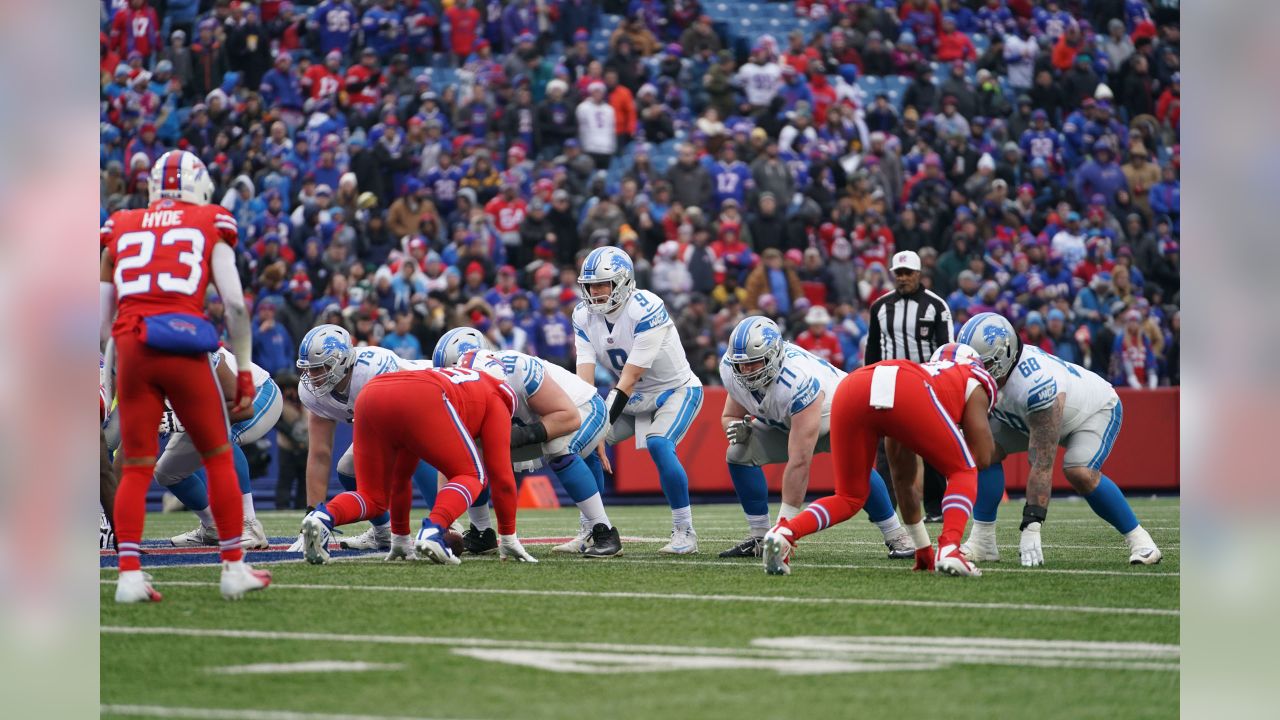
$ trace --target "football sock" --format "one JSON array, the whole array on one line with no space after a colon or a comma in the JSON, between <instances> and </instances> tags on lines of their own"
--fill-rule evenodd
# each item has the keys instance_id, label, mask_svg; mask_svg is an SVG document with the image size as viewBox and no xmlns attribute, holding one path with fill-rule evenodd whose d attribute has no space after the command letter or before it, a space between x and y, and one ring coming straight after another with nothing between
<instances>
[{"instance_id":1,"label":"football sock","mask_svg":"<svg viewBox=\"0 0 1280 720\"><path fill-rule=\"evenodd\" d=\"M371 511L377 510L371 507L368 499L356 490L340 493L330 500L316 507L316 512L324 512L331 518L333 527L344 525L368 518ZM389 513L379 513L380 515L386 514L389 519Z\"/></svg>"},{"instance_id":2,"label":"football sock","mask_svg":"<svg viewBox=\"0 0 1280 720\"><path fill-rule=\"evenodd\" d=\"M965 529L972 514L977 483L977 472L971 468L953 474L947 478L946 491L942 500L943 527L939 537L939 548L960 544Z\"/></svg>"},{"instance_id":3,"label":"football sock","mask_svg":"<svg viewBox=\"0 0 1280 720\"><path fill-rule=\"evenodd\" d=\"M1005 486L1005 479L1002 464L996 463L978 472L977 489L977 497L973 512L973 517L976 522L995 522L999 505L1003 497Z\"/></svg>"},{"instance_id":4,"label":"football sock","mask_svg":"<svg viewBox=\"0 0 1280 720\"><path fill-rule=\"evenodd\" d=\"M211 511L207 506L200 510L193 510L193 512L198 518L203 527L214 527L214 519Z\"/></svg>"},{"instance_id":5,"label":"football sock","mask_svg":"<svg viewBox=\"0 0 1280 720\"><path fill-rule=\"evenodd\" d=\"M646 439L647 448L652 459L658 470L660 482L663 492L673 512L677 509L688 508L690 503L689 498L688 478L684 469L677 458L674 444L670 439L660 436L651 436Z\"/></svg>"},{"instance_id":6,"label":"football sock","mask_svg":"<svg viewBox=\"0 0 1280 720\"><path fill-rule=\"evenodd\" d=\"M254 507L254 502L252 493L246 493L241 495L242 505L242 511L244 522L250 522L256 519L256 515Z\"/></svg>"},{"instance_id":7,"label":"football sock","mask_svg":"<svg viewBox=\"0 0 1280 720\"><path fill-rule=\"evenodd\" d=\"M213 456L204 458L204 462L208 477L208 489L211 506L220 541L221 560L226 561L236 561L241 559L243 554L240 543L243 530L243 509L236 477L232 452L221 452Z\"/></svg>"},{"instance_id":8,"label":"football sock","mask_svg":"<svg viewBox=\"0 0 1280 720\"><path fill-rule=\"evenodd\" d=\"M473 506L467 509L470 523L475 526L478 530L483 531L492 528L492 521L488 506Z\"/></svg>"},{"instance_id":9,"label":"football sock","mask_svg":"<svg viewBox=\"0 0 1280 720\"><path fill-rule=\"evenodd\" d=\"M250 469L246 455L241 447L233 442L232 447L233 460L239 489L242 494L251 494L252 490L251 485Z\"/></svg>"},{"instance_id":10,"label":"football sock","mask_svg":"<svg viewBox=\"0 0 1280 720\"><path fill-rule=\"evenodd\" d=\"M1095 513L1122 534L1127 534L1134 530L1139 524L1137 518L1121 491L1109 477L1103 475L1094 491L1084 497Z\"/></svg>"},{"instance_id":11,"label":"football sock","mask_svg":"<svg viewBox=\"0 0 1280 720\"><path fill-rule=\"evenodd\" d=\"M355 476L345 474L341 472L337 473L339 481L341 485L347 493L355 493L357 486ZM369 519L372 525L379 527L387 526L390 522L390 516L389 512L383 512ZM345 524L364 518L362 513L352 519L336 524Z\"/></svg>"},{"instance_id":12,"label":"football sock","mask_svg":"<svg viewBox=\"0 0 1280 720\"><path fill-rule=\"evenodd\" d=\"M124 572L140 570L139 544L143 530L145 514L145 496L152 479L154 469L153 465L138 465L124 464L115 500L114 517L116 523L117 549L119 560L119 571Z\"/></svg>"},{"instance_id":13,"label":"football sock","mask_svg":"<svg viewBox=\"0 0 1280 720\"><path fill-rule=\"evenodd\" d=\"M420 461L413 472L413 482L422 497L426 507L430 508L434 503L438 488L437 480L438 474L435 468L423 461Z\"/></svg>"},{"instance_id":14,"label":"football sock","mask_svg":"<svg viewBox=\"0 0 1280 720\"><path fill-rule=\"evenodd\" d=\"M863 503L850 498L835 495L822 498L808 505L806 509L786 522L793 532L792 541L848 520L861 509Z\"/></svg>"},{"instance_id":15,"label":"football sock","mask_svg":"<svg viewBox=\"0 0 1280 720\"><path fill-rule=\"evenodd\" d=\"M672 508L671 512L672 516L673 527L677 529L692 529L692 520L691 507L687 505L681 508Z\"/></svg>"},{"instance_id":16,"label":"football sock","mask_svg":"<svg viewBox=\"0 0 1280 720\"><path fill-rule=\"evenodd\" d=\"M801 511L800 507L791 505L787 503L783 502L780 507L778 518L781 519L790 519L798 515Z\"/></svg>"},{"instance_id":17,"label":"football sock","mask_svg":"<svg viewBox=\"0 0 1280 720\"><path fill-rule=\"evenodd\" d=\"M768 490L763 468L729 463L728 468L735 490L746 517L753 536L763 537L769 526Z\"/></svg>"},{"instance_id":18,"label":"football sock","mask_svg":"<svg viewBox=\"0 0 1280 720\"><path fill-rule=\"evenodd\" d=\"M438 491L435 504L429 517L429 521L442 528L447 528L471 506L475 497L481 493L484 487L478 477L470 476L459 476L452 479Z\"/></svg>"},{"instance_id":19,"label":"football sock","mask_svg":"<svg viewBox=\"0 0 1280 720\"><path fill-rule=\"evenodd\" d=\"M577 504L582 514L592 526L598 523L603 523L611 527L594 476L585 461L576 454L566 454L550 460L549 467L554 471L572 500Z\"/></svg>"},{"instance_id":20,"label":"football sock","mask_svg":"<svg viewBox=\"0 0 1280 720\"><path fill-rule=\"evenodd\" d=\"M869 492L864 508L871 522L878 524L891 518L896 517L886 484L882 476L873 468L870 473Z\"/></svg>"},{"instance_id":21,"label":"football sock","mask_svg":"<svg viewBox=\"0 0 1280 720\"><path fill-rule=\"evenodd\" d=\"M596 452L592 452L586 457L582 459L590 470L597 485L597 491L603 494L605 490L605 478L602 461Z\"/></svg>"},{"instance_id":22,"label":"football sock","mask_svg":"<svg viewBox=\"0 0 1280 720\"><path fill-rule=\"evenodd\" d=\"M590 497L577 503L581 513L585 518L588 524L592 527L597 524L602 523L609 527L613 527L605 510L603 502L599 493L597 492Z\"/></svg>"}]
</instances>

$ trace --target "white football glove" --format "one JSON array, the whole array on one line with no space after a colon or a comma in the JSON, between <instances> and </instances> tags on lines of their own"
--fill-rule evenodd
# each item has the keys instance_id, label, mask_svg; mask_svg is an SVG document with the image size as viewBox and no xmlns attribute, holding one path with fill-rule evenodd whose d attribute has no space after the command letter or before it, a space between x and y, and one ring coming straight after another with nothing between
<instances>
[{"instance_id":1,"label":"white football glove","mask_svg":"<svg viewBox=\"0 0 1280 720\"><path fill-rule=\"evenodd\" d=\"M168 434L181 433L185 432L185 428L180 421L173 409L165 408L159 428L159 434Z\"/></svg>"},{"instance_id":2,"label":"white football glove","mask_svg":"<svg viewBox=\"0 0 1280 720\"><path fill-rule=\"evenodd\" d=\"M751 432L751 427L749 423L746 419L732 421L725 429L726 437L731 444L746 444L749 440Z\"/></svg>"},{"instance_id":3,"label":"white football glove","mask_svg":"<svg viewBox=\"0 0 1280 720\"><path fill-rule=\"evenodd\" d=\"M506 561L513 558L519 562L535 563L540 562L528 553L521 544L516 534L509 535L499 535L499 548L498 546L500 560Z\"/></svg>"},{"instance_id":4,"label":"white football glove","mask_svg":"<svg viewBox=\"0 0 1280 720\"><path fill-rule=\"evenodd\" d=\"M1022 530L1020 540L1020 558L1022 567L1033 567L1042 566L1044 562L1040 535L1041 523L1035 522L1029 524Z\"/></svg>"}]
</instances>

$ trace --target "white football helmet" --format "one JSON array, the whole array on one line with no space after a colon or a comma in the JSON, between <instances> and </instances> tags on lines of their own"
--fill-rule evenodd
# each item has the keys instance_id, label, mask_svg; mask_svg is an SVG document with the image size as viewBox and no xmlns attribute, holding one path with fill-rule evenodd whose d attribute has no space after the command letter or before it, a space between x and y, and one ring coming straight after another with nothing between
<instances>
[{"instance_id":1,"label":"white football helmet","mask_svg":"<svg viewBox=\"0 0 1280 720\"><path fill-rule=\"evenodd\" d=\"M203 162L193 153L181 150L173 150L163 154L154 164L148 181L150 202L165 199L203 205L211 203L214 190L213 182Z\"/></svg>"},{"instance_id":2,"label":"white football helmet","mask_svg":"<svg viewBox=\"0 0 1280 720\"><path fill-rule=\"evenodd\" d=\"M974 316L963 325L956 338L957 342L967 345L977 352L986 370L998 381L1006 377L1017 362L1021 350L1019 337L1010 322L1000 314L985 312Z\"/></svg>"},{"instance_id":3,"label":"white football helmet","mask_svg":"<svg viewBox=\"0 0 1280 720\"><path fill-rule=\"evenodd\" d=\"M587 311L596 314L609 314L622 307L635 288L635 275L633 263L626 253L616 247L601 247L591 251L584 261L581 272L577 280ZM606 296L593 297L590 293L588 286L607 282L611 284L611 292Z\"/></svg>"},{"instance_id":4,"label":"white football helmet","mask_svg":"<svg viewBox=\"0 0 1280 720\"><path fill-rule=\"evenodd\" d=\"M328 393L346 376L354 361L355 355L350 335L347 330L338 325L326 324L315 327L305 335L299 347L297 365L302 385L321 397Z\"/></svg>"},{"instance_id":5,"label":"white football helmet","mask_svg":"<svg viewBox=\"0 0 1280 720\"><path fill-rule=\"evenodd\" d=\"M782 368L784 343L780 330L774 321L766 317L752 316L741 321L731 333L725 358L732 368L734 377L745 389L757 391L769 386L778 376ZM763 360L763 366L747 371L742 366Z\"/></svg>"},{"instance_id":6,"label":"white football helmet","mask_svg":"<svg viewBox=\"0 0 1280 720\"><path fill-rule=\"evenodd\" d=\"M950 361L958 364L967 362L982 365L982 360L976 350L969 346L962 343L951 342L940 347L931 355L930 362Z\"/></svg>"},{"instance_id":7,"label":"white football helmet","mask_svg":"<svg viewBox=\"0 0 1280 720\"><path fill-rule=\"evenodd\" d=\"M434 367L439 368L454 366L465 352L475 349L492 350L493 346L480 331L471 327L459 327L448 331L440 338L434 349L432 357L432 363Z\"/></svg>"}]
</instances>

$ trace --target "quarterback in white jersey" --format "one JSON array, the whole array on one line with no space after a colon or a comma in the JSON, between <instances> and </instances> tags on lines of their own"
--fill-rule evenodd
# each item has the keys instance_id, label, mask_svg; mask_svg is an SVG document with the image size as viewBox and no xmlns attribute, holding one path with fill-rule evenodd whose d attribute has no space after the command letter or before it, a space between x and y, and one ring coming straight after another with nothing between
<instances>
[{"instance_id":1,"label":"quarterback in white jersey","mask_svg":"<svg viewBox=\"0 0 1280 720\"><path fill-rule=\"evenodd\" d=\"M354 422L354 407L360 391L370 379L387 372L431 368L431 361L402 359L389 349L374 346L358 348L353 346L349 333L340 326L328 324L315 327L305 335L299 347L297 365L300 374L299 399L309 413L308 427L309 436L306 478L308 505L313 507L327 499L334 439L338 422ZM389 514L372 519L372 527L363 534L340 542L342 549L390 549ZM423 462L414 472L414 481L429 504L434 499L437 473ZM338 478L345 488L352 490L355 486L354 446L349 446L337 463ZM300 538L291 550L301 552Z\"/></svg>"},{"instance_id":2,"label":"quarterback in white jersey","mask_svg":"<svg viewBox=\"0 0 1280 720\"><path fill-rule=\"evenodd\" d=\"M652 293L635 288L634 266L625 252L613 247L600 247L587 254L578 281L583 297L572 316L575 335L577 375L588 383L593 383L597 363L601 363L620 378L606 400L611 427L605 441L612 444L636 435L637 447L647 449L657 468L662 488L671 508L673 519L672 541L660 550L671 555L697 553L697 540L692 523L687 476L674 451L701 408L703 396L701 384L691 370L677 332L662 300Z\"/></svg>"},{"instance_id":3,"label":"quarterback in white jersey","mask_svg":"<svg viewBox=\"0 0 1280 720\"><path fill-rule=\"evenodd\" d=\"M761 540L769 529L768 490L762 466L784 462L781 517L790 518L799 513L807 489L813 454L830 451L829 431L832 400L844 372L798 346L783 340L778 326L769 318L754 316L743 319L730 334L729 346L720 363L720 376L728 394L720 421L730 442L725 458L751 532L743 542L720 553L720 557L761 557ZM867 508L868 517L882 530L892 559L914 557L914 545L896 517L884 480L873 470Z\"/></svg>"},{"instance_id":4,"label":"quarterback in white jersey","mask_svg":"<svg viewBox=\"0 0 1280 720\"><path fill-rule=\"evenodd\" d=\"M622 553L619 533L609 520L602 501L603 471L600 458L596 452L607 430L607 413L604 403L593 386L558 366L516 351L491 351L475 349L464 352L457 362L459 366L499 373L516 394L518 401L511 437L512 460L516 469L524 470L539 466L544 457L580 510L580 531L576 537L554 550L594 558L613 557Z\"/></svg>"},{"instance_id":5,"label":"quarterback in white jersey","mask_svg":"<svg viewBox=\"0 0 1280 720\"><path fill-rule=\"evenodd\" d=\"M996 447L992 464L979 473L978 494L973 513L974 524L968 541L960 550L970 559L992 561L1000 559L995 539L996 510L1004 490L1003 459L1006 455L1026 451L1031 465L1021 526L1020 559L1023 566L1039 566L1044 562L1040 531L1046 518L1052 487L1052 470L1058 446L1065 449L1062 472L1075 491L1088 501L1093 511L1123 534L1130 551L1130 564L1154 564L1161 560L1161 552L1136 517L1119 488L1100 471L1122 426L1123 407L1110 383L1087 370L1034 347L1023 346L1009 321L995 313L980 313L964 324L957 341L973 347L1002 389L990 419Z\"/></svg>"}]
</instances>

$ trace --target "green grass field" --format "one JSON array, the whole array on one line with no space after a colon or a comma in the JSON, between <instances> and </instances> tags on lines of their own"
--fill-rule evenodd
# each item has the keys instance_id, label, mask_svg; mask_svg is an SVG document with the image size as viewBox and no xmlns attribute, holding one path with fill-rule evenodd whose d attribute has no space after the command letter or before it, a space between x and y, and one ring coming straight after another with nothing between
<instances>
[{"instance_id":1,"label":"green grass field","mask_svg":"<svg viewBox=\"0 0 1280 720\"><path fill-rule=\"evenodd\" d=\"M114 605L114 569L101 571L101 694L104 716L317 720L321 718L820 718L845 717L1038 718L1176 718L1179 694L1179 509L1177 499L1135 501L1134 508L1165 554L1160 566L1129 567L1124 541L1078 500L1055 500L1044 533L1047 568L1026 570L1017 565L1019 501L1001 506L1001 564L985 564L982 578L951 578L910 572L910 561L889 561L877 530L863 516L801 542L790 577L768 577L757 561L721 561L715 554L745 536L745 522L737 505L696 505L693 510L702 554L672 559L656 554L671 523L665 506L627 507L609 511L624 537L625 556L602 562L552 555L548 544L526 546L543 562L533 566L467 556L460 567L383 562L371 555L316 568L299 561L272 564L273 587L233 604L220 599L215 566L155 568L155 587L166 596L160 605ZM576 524L576 511L522 511L518 523L522 539L566 535ZM191 528L190 514L150 515L146 536L159 539ZM261 515L271 537L296 534L298 513ZM281 666L319 662L370 664L363 670Z\"/></svg>"}]
</instances>

